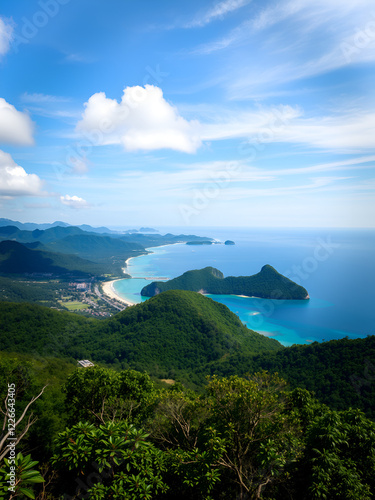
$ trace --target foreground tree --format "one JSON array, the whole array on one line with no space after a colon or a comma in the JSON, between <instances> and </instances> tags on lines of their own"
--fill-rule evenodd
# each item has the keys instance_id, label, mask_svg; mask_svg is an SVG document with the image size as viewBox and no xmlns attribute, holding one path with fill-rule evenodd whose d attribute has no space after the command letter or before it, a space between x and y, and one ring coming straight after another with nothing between
<instances>
[{"instance_id":1,"label":"foreground tree","mask_svg":"<svg viewBox=\"0 0 375 500\"><path fill-rule=\"evenodd\" d=\"M44 482L44 479L38 471L32 468L39 463L36 461L32 461L30 455L25 457L19 452L14 459L4 459L4 465L0 470L0 499L11 499L22 496L33 499L35 498L34 491L30 488L35 484Z\"/></svg>"},{"instance_id":2,"label":"foreground tree","mask_svg":"<svg viewBox=\"0 0 375 500\"><path fill-rule=\"evenodd\" d=\"M9 449L8 445L11 441L16 449L21 441L28 432L30 428L37 420L32 411L33 405L43 394L47 386L38 391L35 396L30 396L30 391L37 390L27 367L23 366L16 360L0 359L0 390L1 400L0 411L1 415L0 419L0 461L8 455Z\"/></svg>"},{"instance_id":3,"label":"foreground tree","mask_svg":"<svg viewBox=\"0 0 375 500\"><path fill-rule=\"evenodd\" d=\"M307 469L311 478L309 488L309 499L330 499L334 500L344 499L353 500L357 499L368 500L374 498L375 488L375 423L368 420L360 410L350 410L341 412L330 411L315 420L307 430L306 449L305 453Z\"/></svg>"},{"instance_id":4,"label":"foreground tree","mask_svg":"<svg viewBox=\"0 0 375 500\"><path fill-rule=\"evenodd\" d=\"M262 498L263 491L273 483L285 481L284 471L288 463L297 459L301 453L300 432L299 422L290 411L287 397L285 392L286 383L276 375L270 375L265 372L244 379L236 376L220 379L214 376L210 381L207 388L207 397L212 409L212 415L210 421L217 431L225 439L225 450L218 462L227 472L228 479L238 485L238 498Z\"/></svg>"},{"instance_id":5,"label":"foreground tree","mask_svg":"<svg viewBox=\"0 0 375 500\"><path fill-rule=\"evenodd\" d=\"M56 453L53 459L54 465L59 468L64 476L64 484L76 485L76 490L64 493L81 495L96 500L100 500L116 498L130 500L148 500L154 498L159 491L165 491L167 487L162 478L162 474L166 467L164 454L153 446L145 432L126 422L108 422L97 427L89 423L80 423L60 434L56 442ZM64 498L73 498L65 494Z\"/></svg>"},{"instance_id":6,"label":"foreground tree","mask_svg":"<svg viewBox=\"0 0 375 500\"><path fill-rule=\"evenodd\" d=\"M24 439L32 426L37 420L32 410L34 404L43 394L47 386L43 387L34 397L29 394L36 390L36 385L27 366L22 365L15 359L0 359L0 378L1 400L0 412L2 417L0 421L0 498L12 499L21 496L35 499L32 486L45 481L39 472L33 468L39 463L32 460L30 455L25 456L19 451L16 455L16 450L24 448Z\"/></svg>"},{"instance_id":7,"label":"foreground tree","mask_svg":"<svg viewBox=\"0 0 375 500\"><path fill-rule=\"evenodd\" d=\"M261 498L264 490L272 484L286 480L284 472L288 464L299 457L301 453L300 428L298 419L290 410L288 399L285 393L285 382L276 375L261 373L245 379L235 376L228 378L212 377L209 381L205 393L200 397L190 394L178 393L167 396L159 404L152 434L162 445L174 453L176 474L182 477L183 483L191 487L195 487L209 499L212 493L215 498L219 498L219 490L214 490L220 479L220 490L225 489L225 494L242 499ZM187 499L190 492L186 492Z\"/></svg>"},{"instance_id":8,"label":"foreground tree","mask_svg":"<svg viewBox=\"0 0 375 500\"><path fill-rule=\"evenodd\" d=\"M130 420L134 423L143 421L150 413L153 407L155 395L154 385L147 374L128 369L120 372L105 368L93 367L84 369L76 369L68 379L64 389L66 395L65 399L67 408L71 416L69 421L73 424L78 420L89 421L98 425L110 421Z\"/></svg>"},{"instance_id":9,"label":"foreground tree","mask_svg":"<svg viewBox=\"0 0 375 500\"><path fill-rule=\"evenodd\" d=\"M297 461L290 463L287 470L288 476L287 480L269 491L271 498L282 498L314 500L352 500L357 499L368 500L374 497L375 491L375 423L368 419L360 410L334 411L316 401L308 391L301 389L296 389L289 394L292 410L300 421L303 432L301 442L303 447L301 456Z\"/></svg>"}]
</instances>

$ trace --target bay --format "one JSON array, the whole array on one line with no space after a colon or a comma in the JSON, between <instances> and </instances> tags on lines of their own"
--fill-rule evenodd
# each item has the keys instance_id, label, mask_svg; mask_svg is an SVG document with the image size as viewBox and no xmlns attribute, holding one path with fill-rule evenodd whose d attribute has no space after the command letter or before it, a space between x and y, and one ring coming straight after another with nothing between
<instances>
[{"instance_id":1,"label":"bay","mask_svg":"<svg viewBox=\"0 0 375 500\"><path fill-rule=\"evenodd\" d=\"M172 279L189 270L212 266L217 268L227 276L251 275L259 272L263 265L270 264L280 272L307 289L311 298L307 301L279 301L223 295L210 295L211 298L228 306L249 328L276 339L286 346L348 337L353 338L363 337L375 333L374 283L375 279L375 230L303 229L268 229L204 228L189 228L189 233L214 238L223 242L228 239L235 241L235 246L220 244L201 246L192 246L180 244L149 249L152 253L132 259L128 262L128 271L133 278L117 281L114 285L116 292L124 298L136 303L147 299L140 296L141 289L153 279L160 278ZM181 228L166 228L165 232L181 233Z\"/></svg>"}]
</instances>

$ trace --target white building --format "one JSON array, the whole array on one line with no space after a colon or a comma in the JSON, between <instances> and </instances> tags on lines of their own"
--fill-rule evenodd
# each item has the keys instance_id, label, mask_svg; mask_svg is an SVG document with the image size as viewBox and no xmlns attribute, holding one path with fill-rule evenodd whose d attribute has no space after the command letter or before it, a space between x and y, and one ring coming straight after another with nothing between
<instances>
[{"instance_id":1,"label":"white building","mask_svg":"<svg viewBox=\"0 0 375 500\"><path fill-rule=\"evenodd\" d=\"M91 361L87 360L79 360L77 363L79 367L83 367L88 368L86 367L91 367L95 366Z\"/></svg>"}]
</instances>

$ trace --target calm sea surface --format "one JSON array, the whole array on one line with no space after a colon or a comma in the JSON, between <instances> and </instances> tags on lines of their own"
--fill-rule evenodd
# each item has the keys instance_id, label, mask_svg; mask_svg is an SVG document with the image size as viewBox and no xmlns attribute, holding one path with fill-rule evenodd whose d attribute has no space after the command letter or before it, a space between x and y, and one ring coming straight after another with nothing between
<instances>
[{"instance_id":1,"label":"calm sea surface","mask_svg":"<svg viewBox=\"0 0 375 500\"><path fill-rule=\"evenodd\" d=\"M221 244L206 246L191 246L180 244L149 249L152 254L131 259L127 270L133 278L115 282L115 290L119 295L134 302L147 300L139 295L141 290L149 282L143 277L173 278L188 270L212 266L223 272L225 276L251 275L259 272L263 265L270 264L278 271L304 286L309 292L311 299L307 301L282 301L248 298L225 295L209 295L215 300L228 306L249 328L276 339L284 345L301 344L345 337L354 338L375 334L375 230L308 230L302 229L274 230L219 228L190 228L189 233L214 238L223 242L227 239L235 241L235 247ZM164 232L182 233L179 228L167 228Z\"/></svg>"}]
</instances>

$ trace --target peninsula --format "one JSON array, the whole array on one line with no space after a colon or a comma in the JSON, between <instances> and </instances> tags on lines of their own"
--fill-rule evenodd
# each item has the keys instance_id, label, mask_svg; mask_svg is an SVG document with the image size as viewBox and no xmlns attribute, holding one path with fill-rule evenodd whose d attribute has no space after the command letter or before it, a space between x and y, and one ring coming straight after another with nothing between
<instances>
[{"instance_id":1,"label":"peninsula","mask_svg":"<svg viewBox=\"0 0 375 500\"><path fill-rule=\"evenodd\" d=\"M303 300L310 299L307 290L279 273L271 265L264 265L259 273L251 276L241 276L237 277L229 276L225 278L222 272L212 267L207 267L200 270L191 270L176 278L165 282L155 281L144 287L141 292L142 296L151 297L167 290L186 290L209 294L240 295L251 297L270 299L289 300Z\"/></svg>"}]
</instances>

